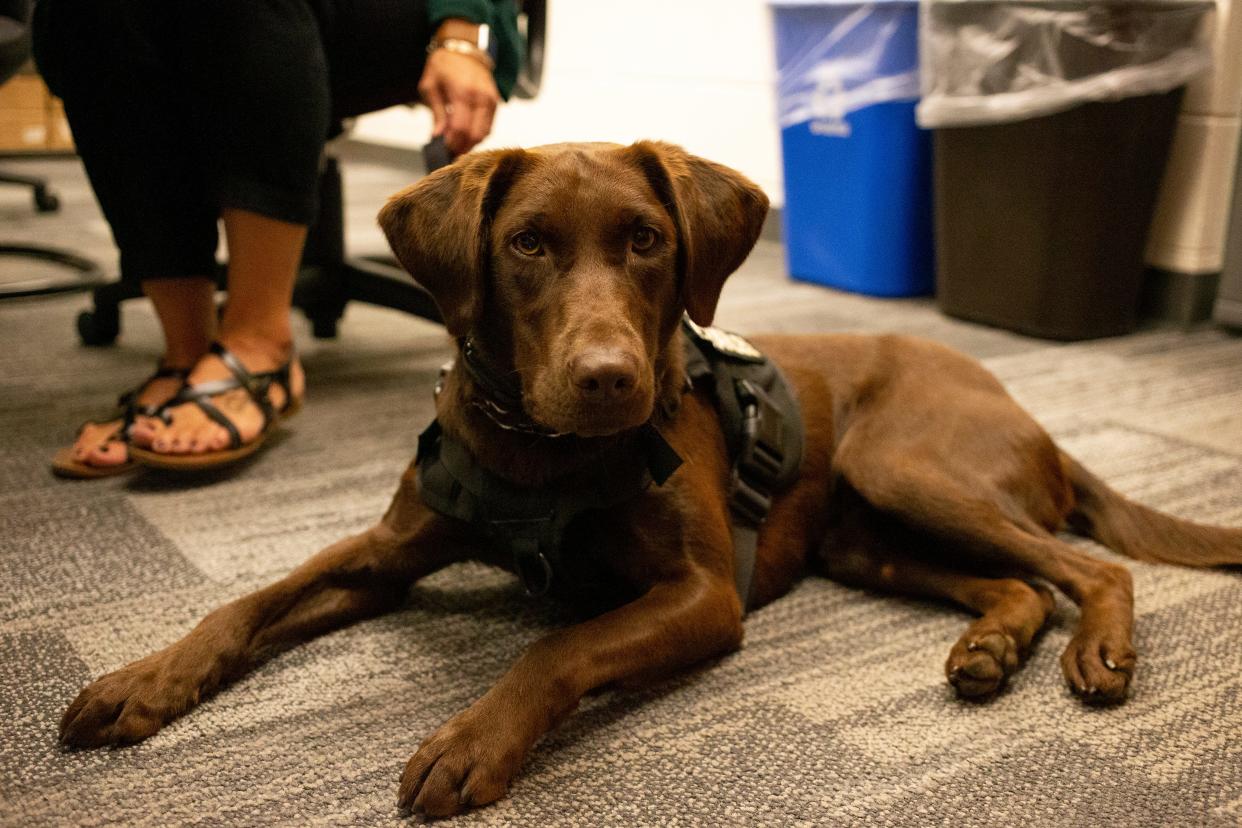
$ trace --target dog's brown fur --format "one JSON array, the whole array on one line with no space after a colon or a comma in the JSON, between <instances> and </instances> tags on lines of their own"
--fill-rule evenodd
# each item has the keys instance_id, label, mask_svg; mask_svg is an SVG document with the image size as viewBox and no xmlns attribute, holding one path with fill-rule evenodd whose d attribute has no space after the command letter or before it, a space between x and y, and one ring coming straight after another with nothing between
<instances>
[{"instance_id":1,"label":"dog's brown fur","mask_svg":"<svg viewBox=\"0 0 1242 828\"><path fill-rule=\"evenodd\" d=\"M433 292L454 337L473 336L489 361L520 376L525 410L539 424L574 436L538 437L502 429L475 404L482 392L461 369L451 372L436 405L440 423L494 473L533 486L583 473L597 454L651 418L686 462L670 481L572 531L575 548L565 552L598 569L626 598L596 617L538 640L491 690L423 742L400 780L400 803L428 816L446 815L502 797L531 746L594 689L643 682L738 648L743 633L725 496L729 464L713 404L701 392L684 395L677 327L683 308L700 324L710 323L723 282L751 250L766 212L767 198L743 176L665 144L568 145L470 155L394 197L380 214L381 223L402 263ZM1055 537L1065 525L1134 558L1196 566L1242 564L1242 530L1201 527L1136 505L1114 492L1069 458L977 362L931 342L900 336L829 335L757 338L753 341L780 364L798 391L808 446L800 478L775 503L760 535L753 594L760 605L783 595L808 566L847 583L951 601L979 614L948 655L947 677L965 697L993 694L1017 668L1053 606L1047 581L1080 605L1080 623L1061 661L1069 687L1087 701L1120 702L1134 673L1131 579L1126 568L1082 554ZM210 613L185 639L90 684L70 706L60 726L64 743L86 747L141 741L276 649L400 605L412 582L454 561L473 556L503 566L467 527L432 513L420 501L412 468L377 527L325 549L278 583Z\"/></svg>"}]
</instances>

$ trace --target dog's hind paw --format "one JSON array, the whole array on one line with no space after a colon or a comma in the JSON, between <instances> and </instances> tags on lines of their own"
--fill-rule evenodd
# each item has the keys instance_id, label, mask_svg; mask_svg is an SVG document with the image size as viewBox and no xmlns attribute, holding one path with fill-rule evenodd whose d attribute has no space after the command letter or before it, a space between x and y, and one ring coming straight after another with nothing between
<instances>
[{"instance_id":1,"label":"dog's hind paw","mask_svg":"<svg viewBox=\"0 0 1242 828\"><path fill-rule=\"evenodd\" d=\"M1018 668L1020 661L1018 644L1012 635L1000 630L982 632L971 629L955 644L946 663L945 671L949 681L961 696L969 698L983 698L998 692L1007 680Z\"/></svg>"},{"instance_id":2,"label":"dog's hind paw","mask_svg":"<svg viewBox=\"0 0 1242 828\"><path fill-rule=\"evenodd\" d=\"M1061 659L1062 670L1071 689L1086 703L1105 705L1120 703L1125 700L1137 661L1135 652L1127 639L1119 635L1112 641L1084 635L1080 632L1070 642Z\"/></svg>"}]
</instances>

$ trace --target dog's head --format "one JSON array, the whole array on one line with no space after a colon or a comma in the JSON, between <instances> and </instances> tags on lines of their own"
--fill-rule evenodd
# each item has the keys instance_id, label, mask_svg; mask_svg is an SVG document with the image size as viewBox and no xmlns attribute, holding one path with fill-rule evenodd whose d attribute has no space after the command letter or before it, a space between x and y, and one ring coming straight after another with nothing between
<instances>
[{"instance_id":1,"label":"dog's head","mask_svg":"<svg viewBox=\"0 0 1242 828\"><path fill-rule=\"evenodd\" d=\"M627 147L604 144L565 144L526 150L499 150L468 155L390 198L378 219L400 263L433 295L452 336L472 339L491 362L520 376L523 406L531 419L549 429L587 436L605 435L642 425L652 414L667 354L683 310L698 324L710 325L725 278L742 263L757 239L769 203L761 190L741 174L664 143L644 142Z\"/></svg>"}]
</instances>

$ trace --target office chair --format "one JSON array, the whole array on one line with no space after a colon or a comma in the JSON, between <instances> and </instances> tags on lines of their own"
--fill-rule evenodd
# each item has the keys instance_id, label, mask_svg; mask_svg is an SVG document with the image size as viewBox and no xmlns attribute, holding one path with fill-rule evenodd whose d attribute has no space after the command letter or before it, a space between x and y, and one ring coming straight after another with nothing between
<instances>
[{"instance_id":1,"label":"office chair","mask_svg":"<svg viewBox=\"0 0 1242 828\"><path fill-rule=\"evenodd\" d=\"M0 298L40 295L86 289L104 283L103 273L94 262L64 250L38 245L0 243L0 255L17 256L49 262L69 268L73 275L65 277L39 277L0 285ZM29 22L33 7L31 0L0 0L0 85L12 79L31 57ZM59 201L44 179L37 178L0 171L0 184L12 184L31 188L35 209L40 212L53 212L59 209Z\"/></svg>"},{"instance_id":2,"label":"office chair","mask_svg":"<svg viewBox=\"0 0 1242 828\"><path fill-rule=\"evenodd\" d=\"M319 180L320 213L309 229L301 268L294 290L293 303L309 319L315 338L335 338L339 321L350 301L359 301L399 310L436 322L441 322L434 300L390 257L349 258L346 253L342 181L338 159L328 153ZM94 346L112 345L120 331L119 303L141 295L139 286L127 280L108 284L93 291L94 310L83 311L76 322L82 343ZM526 0L519 4L519 29L525 37L525 60L513 92L513 97L529 99L536 96L540 86L545 50L547 0ZM415 77L399 99L378 102L334 101L337 134L344 133L347 119L386 107L418 99ZM223 287L223 267L216 276Z\"/></svg>"}]
</instances>

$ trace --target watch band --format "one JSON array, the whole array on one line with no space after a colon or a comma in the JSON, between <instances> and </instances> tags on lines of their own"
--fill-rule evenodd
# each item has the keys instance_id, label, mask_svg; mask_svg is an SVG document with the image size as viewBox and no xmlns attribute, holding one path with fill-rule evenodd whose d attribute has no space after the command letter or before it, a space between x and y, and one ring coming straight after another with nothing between
<instances>
[{"instance_id":1,"label":"watch band","mask_svg":"<svg viewBox=\"0 0 1242 828\"><path fill-rule=\"evenodd\" d=\"M495 62L491 55L477 44L465 39L448 37L448 38L432 39L427 48L428 55L439 49L443 49L470 57L481 63L490 71L494 70Z\"/></svg>"}]
</instances>

